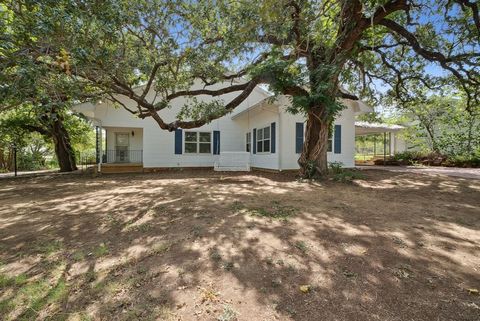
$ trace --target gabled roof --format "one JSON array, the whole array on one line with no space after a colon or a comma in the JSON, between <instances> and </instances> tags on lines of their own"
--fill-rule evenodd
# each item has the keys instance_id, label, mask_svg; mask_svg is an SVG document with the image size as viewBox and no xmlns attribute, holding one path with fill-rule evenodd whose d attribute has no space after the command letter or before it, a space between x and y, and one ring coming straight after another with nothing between
<instances>
[{"instance_id":1,"label":"gabled roof","mask_svg":"<svg viewBox=\"0 0 480 321\"><path fill-rule=\"evenodd\" d=\"M278 104L274 103L270 103L269 101L273 96L271 93L270 96L264 99L263 99L249 107L231 116L232 121L233 120L244 115L253 110L267 106L272 107L278 107ZM374 112L373 108L371 107L361 100L355 100L347 99L343 98L344 102L345 100L353 110L356 115L364 114L365 113ZM276 99L280 100L285 95L281 95Z\"/></svg>"},{"instance_id":2,"label":"gabled roof","mask_svg":"<svg viewBox=\"0 0 480 321\"><path fill-rule=\"evenodd\" d=\"M237 119L237 118L247 114L255 110L267 107L273 107L277 108L278 106L277 104L273 103L273 104L268 101L273 97L267 97L250 106L239 112L232 115L231 118L232 120Z\"/></svg>"}]
</instances>

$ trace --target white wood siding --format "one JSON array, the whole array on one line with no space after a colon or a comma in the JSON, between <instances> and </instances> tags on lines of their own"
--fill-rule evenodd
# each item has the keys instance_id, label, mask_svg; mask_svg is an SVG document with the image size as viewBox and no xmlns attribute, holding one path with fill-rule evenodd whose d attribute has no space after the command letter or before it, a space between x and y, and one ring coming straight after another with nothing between
<instances>
[{"instance_id":1,"label":"white wood siding","mask_svg":"<svg viewBox=\"0 0 480 321\"><path fill-rule=\"evenodd\" d=\"M115 108L113 104L109 102L95 105L93 109L93 116L104 127L133 127L143 129L143 162L145 168L166 167L212 167L218 155L209 154L184 154L178 155L174 153L174 132L163 131L154 120L150 118L141 119L134 116L123 108ZM211 132L215 130L220 130L220 151L244 151L244 133L245 129L241 127L241 123L235 122L231 120L232 113L225 116L197 129L191 129L191 131L203 131ZM159 111L160 116L167 122L174 121L181 108L187 101L182 96L172 102L172 108ZM265 91L259 89L252 92L249 97L235 110L236 114L268 96ZM126 97L119 97L129 108L136 109L136 104ZM237 93L230 93L219 97L226 102L236 97ZM207 101L212 100L211 96L201 95L196 99ZM153 100L154 92L147 94L147 99ZM109 141L109 148L114 141L114 137L107 137ZM219 88L214 86L209 89ZM184 146L182 141L182 151ZM183 140L185 135L183 132Z\"/></svg>"},{"instance_id":2,"label":"white wood siding","mask_svg":"<svg viewBox=\"0 0 480 321\"><path fill-rule=\"evenodd\" d=\"M327 158L328 162L334 162L334 161L343 163L344 167L354 167L355 143L355 128L354 123L355 115L352 108L350 106L343 110L335 120L334 124L341 125L341 153L336 155L333 151L327 153ZM281 155L281 169L298 169L299 167L297 162L300 155L295 152L295 127L297 122L305 122L305 117L302 115L293 115L284 111L281 114L281 125L282 129L281 134L281 142L282 146ZM280 108L284 110L287 102L283 101ZM303 128L306 129L306 123Z\"/></svg>"},{"instance_id":3,"label":"white wood siding","mask_svg":"<svg viewBox=\"0 0 480 321\"><path fill-rule=\"evenodd\" d=\"M107 150L115 150L116 139L116 133L125 133L129 135L129 150L143 150L143 128L115 127L105 127L106 131ZM131 135L133 131L133 136Z\"/></svg>"},{"instance_id":4,"label":"white wood siding","mask_svg":"<svg viewBox=\"0 0 480 321\"><path fill-rule=\"evenodd\" d=\"M277 107L263 107L250 111L245 115L232 121L239 124L242 131L242 148L238 151L245 151L246 133L251 132L251 166L253 167L271 169L279 169L279 157L281 146L280 148L279 133L280 132L279 123L280 115ZM254 145L255 143L253 135L253 129L259 129L267 127L270 127L273 122L276 122L276 134L275 136L276 150L275 154L270 152L253 154Z\"/></svg>"},{"instance_id":5,"label":"white wood siding","mask_svg":"<svg viewBox=\"0 0 480 321\"><path fill-rule=\"evenodd\" d=\"M245 151L245 133L252 132L253 141L253 128L259 129L270 126L272 122L276 122L276 153L252 153L254 141L251 146L251 166L255 167L281 170L298 168L297 162L299 155L295 153L295 122L303 122L305 118L300 115L291 115L285 111L285 106L289 103L287 97L281 97L275 105L269 105L252 109L232 120L231 118L269 96L264 90L258 89L253 92L233 113L220 118L206 125L191 131L220 131L220 151ZM166 167L212 167L219 155L209 154L174 154L175 133L162 130L152 118L140 119L134 116L123 108L115 108L111 102L105 102L94 106L83 106L86 114L92 117L103 127L116 127L111 131L107 130L108 149L112 149L115 140L111 133L116 132L129 132L134 128L144 132L139 134L135 133L135 145L131 143L130 150L141 146L143 150L143 162L145 168ZM328 153L328 161L339 161L349 168L354 166L354 151L355 144L354 111L350 106L336 119L335 124L342 125L342 154ZM186 101L183 97L172 101L172 108L158 112L166 122L174 121L180 109ZM126 97L120 97L123 102L133 110L137 105ZM219 97L227 103L239 93L232 93ZM213 98L209 96L198 96L197 99L208 101ZM146 98L152 100L155 93L151 92ZM76 109L82 112L82 105ZM185 130L182 137L185 138ZM184 146L182 141L182 151Z\"/></svg>"}]
</instances>

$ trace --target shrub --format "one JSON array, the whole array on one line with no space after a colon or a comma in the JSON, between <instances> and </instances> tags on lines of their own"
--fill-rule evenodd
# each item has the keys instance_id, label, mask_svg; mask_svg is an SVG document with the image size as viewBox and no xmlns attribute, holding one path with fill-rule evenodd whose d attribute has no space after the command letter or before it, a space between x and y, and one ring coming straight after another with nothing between
<instances>
[{"instance_id":1,"label":"shrub","mask_svg":"<svg viewBox=\"0 0 480 321\"><path fill-rule=\"evenodd\" d=\"M479 168L480 166L480 155L474 155L468 156L460 155L456 155L454 156L448 157L442 164L443 166L454 167L462 167L466 168L470 167L475 168Z\"/></svg>"},{"instance_id":2,"label":"shrub","mask_svg":"<svg viewBox=\"0 0 480 321\"><path fill-rule=\"evenodd\" d=\"M27 171L44 169L46 166L44 156L39 153L34 153L27 151L20 150L18 154L17 155L17 161L18 169L21 170L27 170Z\"/></svg>"},{"instance_id":3,"label":"shrub","mask_svg":"<svg viewBox=\"0 0 480 321\"><path fill-rule=\"evenodd\" d=\"M305 168L305 177L306 179L310 179L314 178L316 171L316 165L315 161L311 160L309 160L306 165Z\"/></svg>"},{"instance_id":4,"label":"shrub","mask_svg":"<svg viewBox=\"0 0 480 321\"><path fill-rule=\"evenodd\" d=\"M420 152L410 151L406 151L404 152L398 153L388 158L390 159L398 162L401 164L411 165L415 163L418 159L422 157L422 155Z\"/></svg>"},{"instance_id":5,"label":"shrub","mask_svg":"<svg viewBox=\"0 0 480 321\"><path fill-rule=\"evenodd\" d=\"M343 168L343 164L342 162L338 162L334 161L336 162L330 162L329 165L329 169L330 173L334 174L338 174L342 172L344 170Z\"/></svg>"},{"instance_id":6,"label":"shrub","mask_svg":"<svg viewBox=\"0 0 480 321\"><path fill-rule=\"evenodd\" d=\"M329 164L329 175L333 180L341 182L350 182L354 180L355 179L360 179L364 177L363 174L356 170L343 168L343 163L339 162L332 162L330 163Z\"/></svg>"},{"instance_id":7,"label":"shrub","mask_svg":"<svg viewBox=\"0 0 480 321\"><path fill-rule=\"evenodd\" d=\"M407 151L406 152L398 153L393 156L387 158L385 162L382 158L375 161L376 165L397 165L409 165L420 164L430 166L466 167L480 167L480 155L444 155L436 153L426 153Z\"/></svg>"}]
</instances>

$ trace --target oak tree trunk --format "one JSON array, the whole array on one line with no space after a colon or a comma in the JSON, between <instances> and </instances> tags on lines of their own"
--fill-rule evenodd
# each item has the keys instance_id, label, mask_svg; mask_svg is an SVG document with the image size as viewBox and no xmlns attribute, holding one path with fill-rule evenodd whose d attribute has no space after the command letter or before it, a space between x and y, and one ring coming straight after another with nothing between
<instances>
[{"instance_id":1,"label":"oak tree trunk","mask_svg":"<svg viewBox=\"0 0 480 321\"><path fill-rule=\"evenodd\" d=\"M308 114L307 118L304 142L303 149L298 162L300 166L300 174L302 177L311 178L317 176L323 176L327 174L328 168L327 155L329 131L329 122L324 105L313 108Z\"/></svg>"},{"instance_id":2,"label":"oak tree trunk","mask_svg":"<svg viewBox=\"0 0 480 321\"><path fill-rule=\"evenodd\" d=\"M68 172L77 170L77 169L74 151L70 141L70 136L65 128L61 119L56 119L53 123L51 129L52 138L54 143L55 151L61 172Z\"/></svg>"},{"instance_id":3,"label":"oak tree trunk","mask_svg":"<svg viewBox=\"0 0 480 321\"><path fill-rule=\"evenodd\" d=\"M0 148L0 170L5 171L13 171L14 166L13 161L13 148L11 147L2 147L4 148Z\"/></svg>"}]
</instances>

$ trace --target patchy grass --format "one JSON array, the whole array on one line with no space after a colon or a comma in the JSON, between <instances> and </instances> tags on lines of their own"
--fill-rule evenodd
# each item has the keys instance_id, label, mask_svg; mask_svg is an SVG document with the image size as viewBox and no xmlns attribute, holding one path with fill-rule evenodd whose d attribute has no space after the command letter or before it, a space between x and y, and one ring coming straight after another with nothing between
<instances>
[{"instance_id":1,"label":"patchy grass","mask_svg":"<svg viewBox=\"0 0 480 321\"><path fill-rule=\"evenodd\" d=\"M222 260L222 256L218 250L217 248L212 248L210 249L210 253L209 255L211 260L218 263L219 262Z\"/></svg>"},{"instance_id":2,"label":"patchy grass","mask_svg":"<svg viewBox=\"0 0 480 321\"><path fill-rule=\"evenodd\" d=\"M411 174L366 171L363 179L344 184L331 179L297 182L294 174L236 173L219 173L208 171L177 171L156 174L108 175L92 177L73 175L2 180L0 190L0 317L1 321L28 320L169 320L261 320L309 321L337 319L367 321L374 317L380 320L395 321L400 314L405 320L452 320L477 321L479 304L477 270L480 265L480 181Z\"/></svg>"},{"instance_id":3,"label":"patchy grass","mask_svg":"<svg viewBox=\"0 0 480 321\"><path fill-rule=\"evenodd\" d=\"M414 277L414 274L411 268L408 264L403 264L398 266L393 269L393 273L397 278L402 279L410 279Z\"/></svg>"},{"instance_id":4,"label":"patchy grass","mask_svg":"<svg viewBox=\"0 0 480 321\"><path fill-rule=\"evenodd\" d=\"M7 299L0 301L0 314L7 318L4 320L10 320L9 314L16 311L17 315L16 320L31 320L36 318L40 311L48 306L49 310L54 310L59 308L60 304L68 295L68 287L64 278L61 278L53 285L45 280L36 280L29 283L22 283L22 285L15 283L14 285L16 288L13 296L11 296Z\"/></svg>"},{"instance_id":5,"label":"patchy grass","mask_svg":"<svg viewBox=\"0 0 480 321\"><path fill-rule=\"evenodd\" d=\"M224 305L222 313L217 319L219 321L233 321L237 320L237 312L229 305Z\"/></svg>"},{"instance_id":6,"label":"patchy grass","mask_svg":"<svg viewBox=\"0 0 480 321\"><path fill-rule=\"evenodd\" d=\"M308 250L308 245L303 241L296 241L294 245L295 247L296 248L302 252L304 254L306 254Z\"/></svg>"},{"instance_id":7,"label":"patchy grass","mask_svg":"<svg viewBox=\"0 0 480 321\"><path fill-rule=\"evenodd\" d=\"M342 273L345 277L350 279L354 279L358 277L358 274L345 268Z\"/></svg>"},{"instance_id":8,"label":"patchy grass","mask_svg":"<svg viewBox=\"0 0 480 321\"><path fill-rule=\"evenodd\" d=\"M93 251L93 255L98 258L101 257L105 256L109 254L109 250L107 245L105 243L101 243L96 247L95 247Z\"/></svg>"},{"instance_id":9,"label":"patchy grass","mask_svg":"<svg viewBox=\"0 0 480 321\"><path fill-rule=\"evenodd\" d=\"M330 176L332 180L339 182L351 182L356 179L364 179L365 175L358 170L354 169L344 168L342 163L340 162L332 162L330 163L329 164L329 176Z\"/></svg>"},{"instance_id":10,"label":"patchy grass","mask_svg":"<svg viewBox=\"0 0 480 321\"><path fill-rule=\"evenodd\" d=\"M222 268L227 271L229 271L233 270L234 266L234 263L230 261L229 262L225 262L222 264Z\"/></svg>"},{"instance_id":11,"label":"patchy grass","mask_svg":"<svg viewBox=\"0 0 480 321\"><path fill-rule=\"evenodd\" d=\"M82 261L84 260L86 256L83 250L77 250L79 251L75 251L72 255L72 259L77 262Z\"/></svg>"},{"instance_id":12,"label":"patchy grass","mask_svg":"<svg viewBox=\"0 0 480 321\"><path fill-rule=\"evenodd\" d=\"M42 241L35 244L35 247L36 251L47 256L48 256L61 250L62 250L63 246L63 245L62 241L58 240L49 240L47 241Z\"/></svg>"},{"instance_id":13,"label":"patchy grass","mask_svg":"<svg viewBox=\"0 0 480 321\"><path fill-rule=\"evenodd\" d=\"M231 208L234 212L238 212L246 208L246 207L242 202L238 201L234 201L231 206Z\"/></svg>"},{"instance_id":14,"label":"patchy grass","mask_svg":"<svg viewBox=\"0 0 480 321\"><path fill-rule=\"evenodd\" d=\"M286 205L282 205L279 201L272 201L269 208L259 208L247 209L248 213L253 216L263 217L281 220L285 221L289 218L295 215L296 211L294 207Z\"/></svg>"},{"instance_id":15,"label":"patchy grass","mask_svg":"<svg viewBox=\"0 0 480 321\"><path fill-rule=\"evenodd\" d=\"M365 178L365 175L360 172L361 171L353 170L343 170L342 172L334 174L331 176L334 181L343 182L352 182L352 181Z\"/></svg>"},{"instance_id":16,"label":"patchy grass","mask_svg":"<svg viewBox=\"0 0 480 321\"><path fill-rule=\"evenodd\" d=\"M234 212L247 214L253 216L282 220L286 220L291 217L295 215L296 209L292 206L282 204L278 201L271 201L269 207L248 207L243 202L235 201L231 206L231 208Z\"/></svg>"},{"instance_id":17,"label":"patchy grass","mask_svg":"<svg viewBox=\"0 0 480 321\"><path fill-rule=\"evenodd\" d=\"M206 288L201 288L201 301L202 303L207 302L215 302L219 301L219 294L211 285Z\"/></svg>"},{"instance_id":18,"label":"patchy grass","mask_svg":"<svg viewBox=\"0 0 480 321\"><path fill-rule=\"evenodd\" d=\"M169 251L172 245L170 242L163 241L165 242L161 242L154 244L151 250L153 255L154 254L157 255L161 255Z\"/></svg>"},{"instance_id":19,"label":"patchy grass","mask_svg":"<svg viewBox=\"0 0 480 321\"><path fill-rule=\"evenodd\" d=\"M0 274L0 289L4 289L4 288L13 286L17 287L22 285L26 283L27 281L27 276L24 274L20 274L14 277L10 277L6 275L2 274Z\"/></svg>"},{"instance_id":20,"label":"patchy grass","mask_svg":"<svg viewBox=\"0 0 480 321\"><path fill-rule=\"evenodd\" d=\"M142 224L131 224L126 226L125 230L129 232L137 232L144 233L150 231L153 227L153 225L149 223L144 223Z\"/></svg>"}]
</instances>

